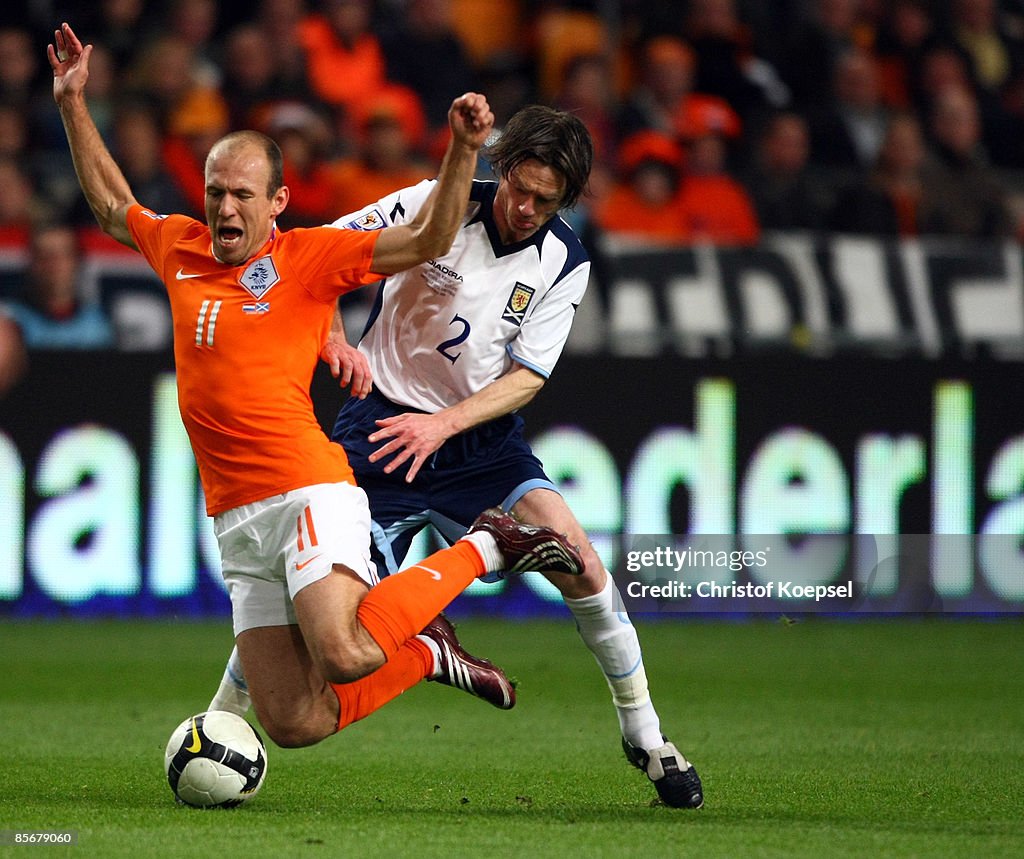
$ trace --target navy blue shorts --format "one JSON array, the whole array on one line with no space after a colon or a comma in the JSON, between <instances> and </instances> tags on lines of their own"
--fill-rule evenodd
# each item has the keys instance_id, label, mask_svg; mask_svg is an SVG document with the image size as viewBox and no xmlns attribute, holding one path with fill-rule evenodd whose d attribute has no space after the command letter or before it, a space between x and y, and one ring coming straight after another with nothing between
<instances>
[{"instance_id":1,"label":"navy blue shorts","mask_svg":"<svg viewBox=\"0 0 1024 859\"><path fill-rule=\"evenodd\" d=\"M349 398L339 413L331 438L344 447L359 486L367 493L372 520L373 558L382 576L399 570L414 536L427 525L433 525L449 543L459 538L483 509L496 506L508 510L531 489L546 488L557 491L523 437L523 420L517 415L507 415L450 438L424 463L412 484L406 484L407 463L390 475L383 472L387 460L370 463L367 457L385 442L368 443L367 436L378 429L375 420L417 410L399 406L374 390L363 400Z\"/></svg>"}]
</instances>

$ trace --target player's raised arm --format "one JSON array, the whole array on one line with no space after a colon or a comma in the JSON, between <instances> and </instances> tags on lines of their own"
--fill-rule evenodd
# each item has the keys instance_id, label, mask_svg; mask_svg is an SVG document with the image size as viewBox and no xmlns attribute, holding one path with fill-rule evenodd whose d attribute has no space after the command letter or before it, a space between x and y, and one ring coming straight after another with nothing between
<instances>
[{"instance_id":1,"label":"player's raised arm","mask_svg":"<svg viewBox=\"0 0 1024 859\"><path fill-rule=\"evenodd\" d=\"M74 165L84 195L101 228L118 241L132 248L136 247L127 229L126 220L127 208L136 202L127 181L103 141L87 108L84 92L92 46L83 46L68 24L64 22L55 33L54 43L47 46L47 55L54 75L53 92L67 136Z\"/></svg>"},{"instance_id":2,"label":"player's raised arm","mask_svg":"<svg viewBox=\"0 0 1024 859\"><path fill-rule=\"evenodd\" d=\"M441 166L437 184L414 220L405 225L397 225L383 230L375 248L372 268L375 273L390 275L444 254L451 248L465 211L480 149L486 141L493 127L494 117L484 96L477 93L467 93L454 100L448 114L452 135Z\"/></svg>"}]
</instances>

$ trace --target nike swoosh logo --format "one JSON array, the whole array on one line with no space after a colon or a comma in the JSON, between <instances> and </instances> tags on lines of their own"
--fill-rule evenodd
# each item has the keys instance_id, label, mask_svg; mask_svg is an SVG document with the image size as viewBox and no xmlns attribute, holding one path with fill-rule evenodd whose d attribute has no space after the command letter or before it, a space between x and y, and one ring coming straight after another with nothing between
<instances>
[{"instance_id":1,"label":"nike swoosh logo","mask_svg":"<svg viewBox=\"0 0 1024 859\"><path fill-rule=\"evenodd\" d=\"M421 564L414 565L415 566L428 572L435 581L441 581L442 577L441 573L436 570L432 569Z\"/></svg>"},{"instance_id":2,"label":"nike swoosh logo","mask_svg":"<svg viewBox=\"0 0 1024 859\"><path fill-rule=\"evenodd\" d=\"M201 742L194 717L191 721L192 729L192 734L193 744L186 747L186 751L193 753L198 753L201 749Z\"/></svg>"},{"instance_id":3,"label":"nike swoosh logo","mask_svg":"<svg viewBox=\"0 0 1024 859\"><path fill-rule=\"evenodd\" d=\"M295 569L296 567L296 571L300 571L321 557L323 553L320 553L313 557L308 559L304 562L300 563L296 562Z\"/></svg>"},{"instance_id":4,"label":"nike swoosh logo","mask_svg":"<svg viewBox=\"0 0 1024 859\"><path fill-rule=\"evenodd\" d=\"M201 273L189 274L184 274L183 268L179 268L178 272L176 274L176 279L180 281L180 280L184 280L199 277L203 275Z\"/></svg>"}]
</instances>

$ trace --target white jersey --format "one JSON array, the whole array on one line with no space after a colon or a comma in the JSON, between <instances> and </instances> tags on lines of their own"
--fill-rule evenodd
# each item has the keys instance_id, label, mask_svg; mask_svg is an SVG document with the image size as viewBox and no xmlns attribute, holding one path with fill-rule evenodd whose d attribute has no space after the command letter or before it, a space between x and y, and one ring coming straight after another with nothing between
<instances>
[{"instance_id":1,"label":"white jersey","mask_svg":"<svg viewBox=\"0 0 1024 859\"><path fill-rule=\"evenodd\" d=\"M492 214L497 183L474 181L465 218L452 247L447 255L389 277L382 284L359 346L368 359L375 385L385 397L400 405L432 413L462 401L506 373L515 361L547 378L557 362L589 280L590 262L579 240L566 223L557 215L526 241L503 246ZM354 229L376 229L413 220L437 181L428 180L385 197L360 211L340 218L331 226Z\"/></svg>"}]
</instances>

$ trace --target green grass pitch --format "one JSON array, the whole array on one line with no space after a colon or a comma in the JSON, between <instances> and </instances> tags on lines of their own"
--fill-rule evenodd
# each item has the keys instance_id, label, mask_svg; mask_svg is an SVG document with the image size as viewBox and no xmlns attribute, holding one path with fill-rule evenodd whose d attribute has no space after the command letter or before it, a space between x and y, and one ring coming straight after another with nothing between
<instances>
[{"instance_id":1,"label":"green grass pitch","mask_svg":"<svg viewBox=\"0 0 1024 859\"><path fill-rule=\"evenodd\" d=\"M364 721L311 749L283 750L270 745L268 778L259 796L240 810L202 811L176 806L162 773L162 747L177 722L204 707L217 683L230 642L229 622L3 622L0 632L0 830L76 829L79 844L39 851L98 857L488 857L1007 856L1024 854L1024 626L1019 618L996 621L941 619L724 623L682 619L638 620L653 691L667 733L698 766L706 789L706 807L698 813L652 805L652 787L623 758L607 689L569 621L514 622L466 618L459 627L466 646L499 661L520 681L518 706L506 714L446 687L423 684Z\"/></svg>"}]
</instances>

